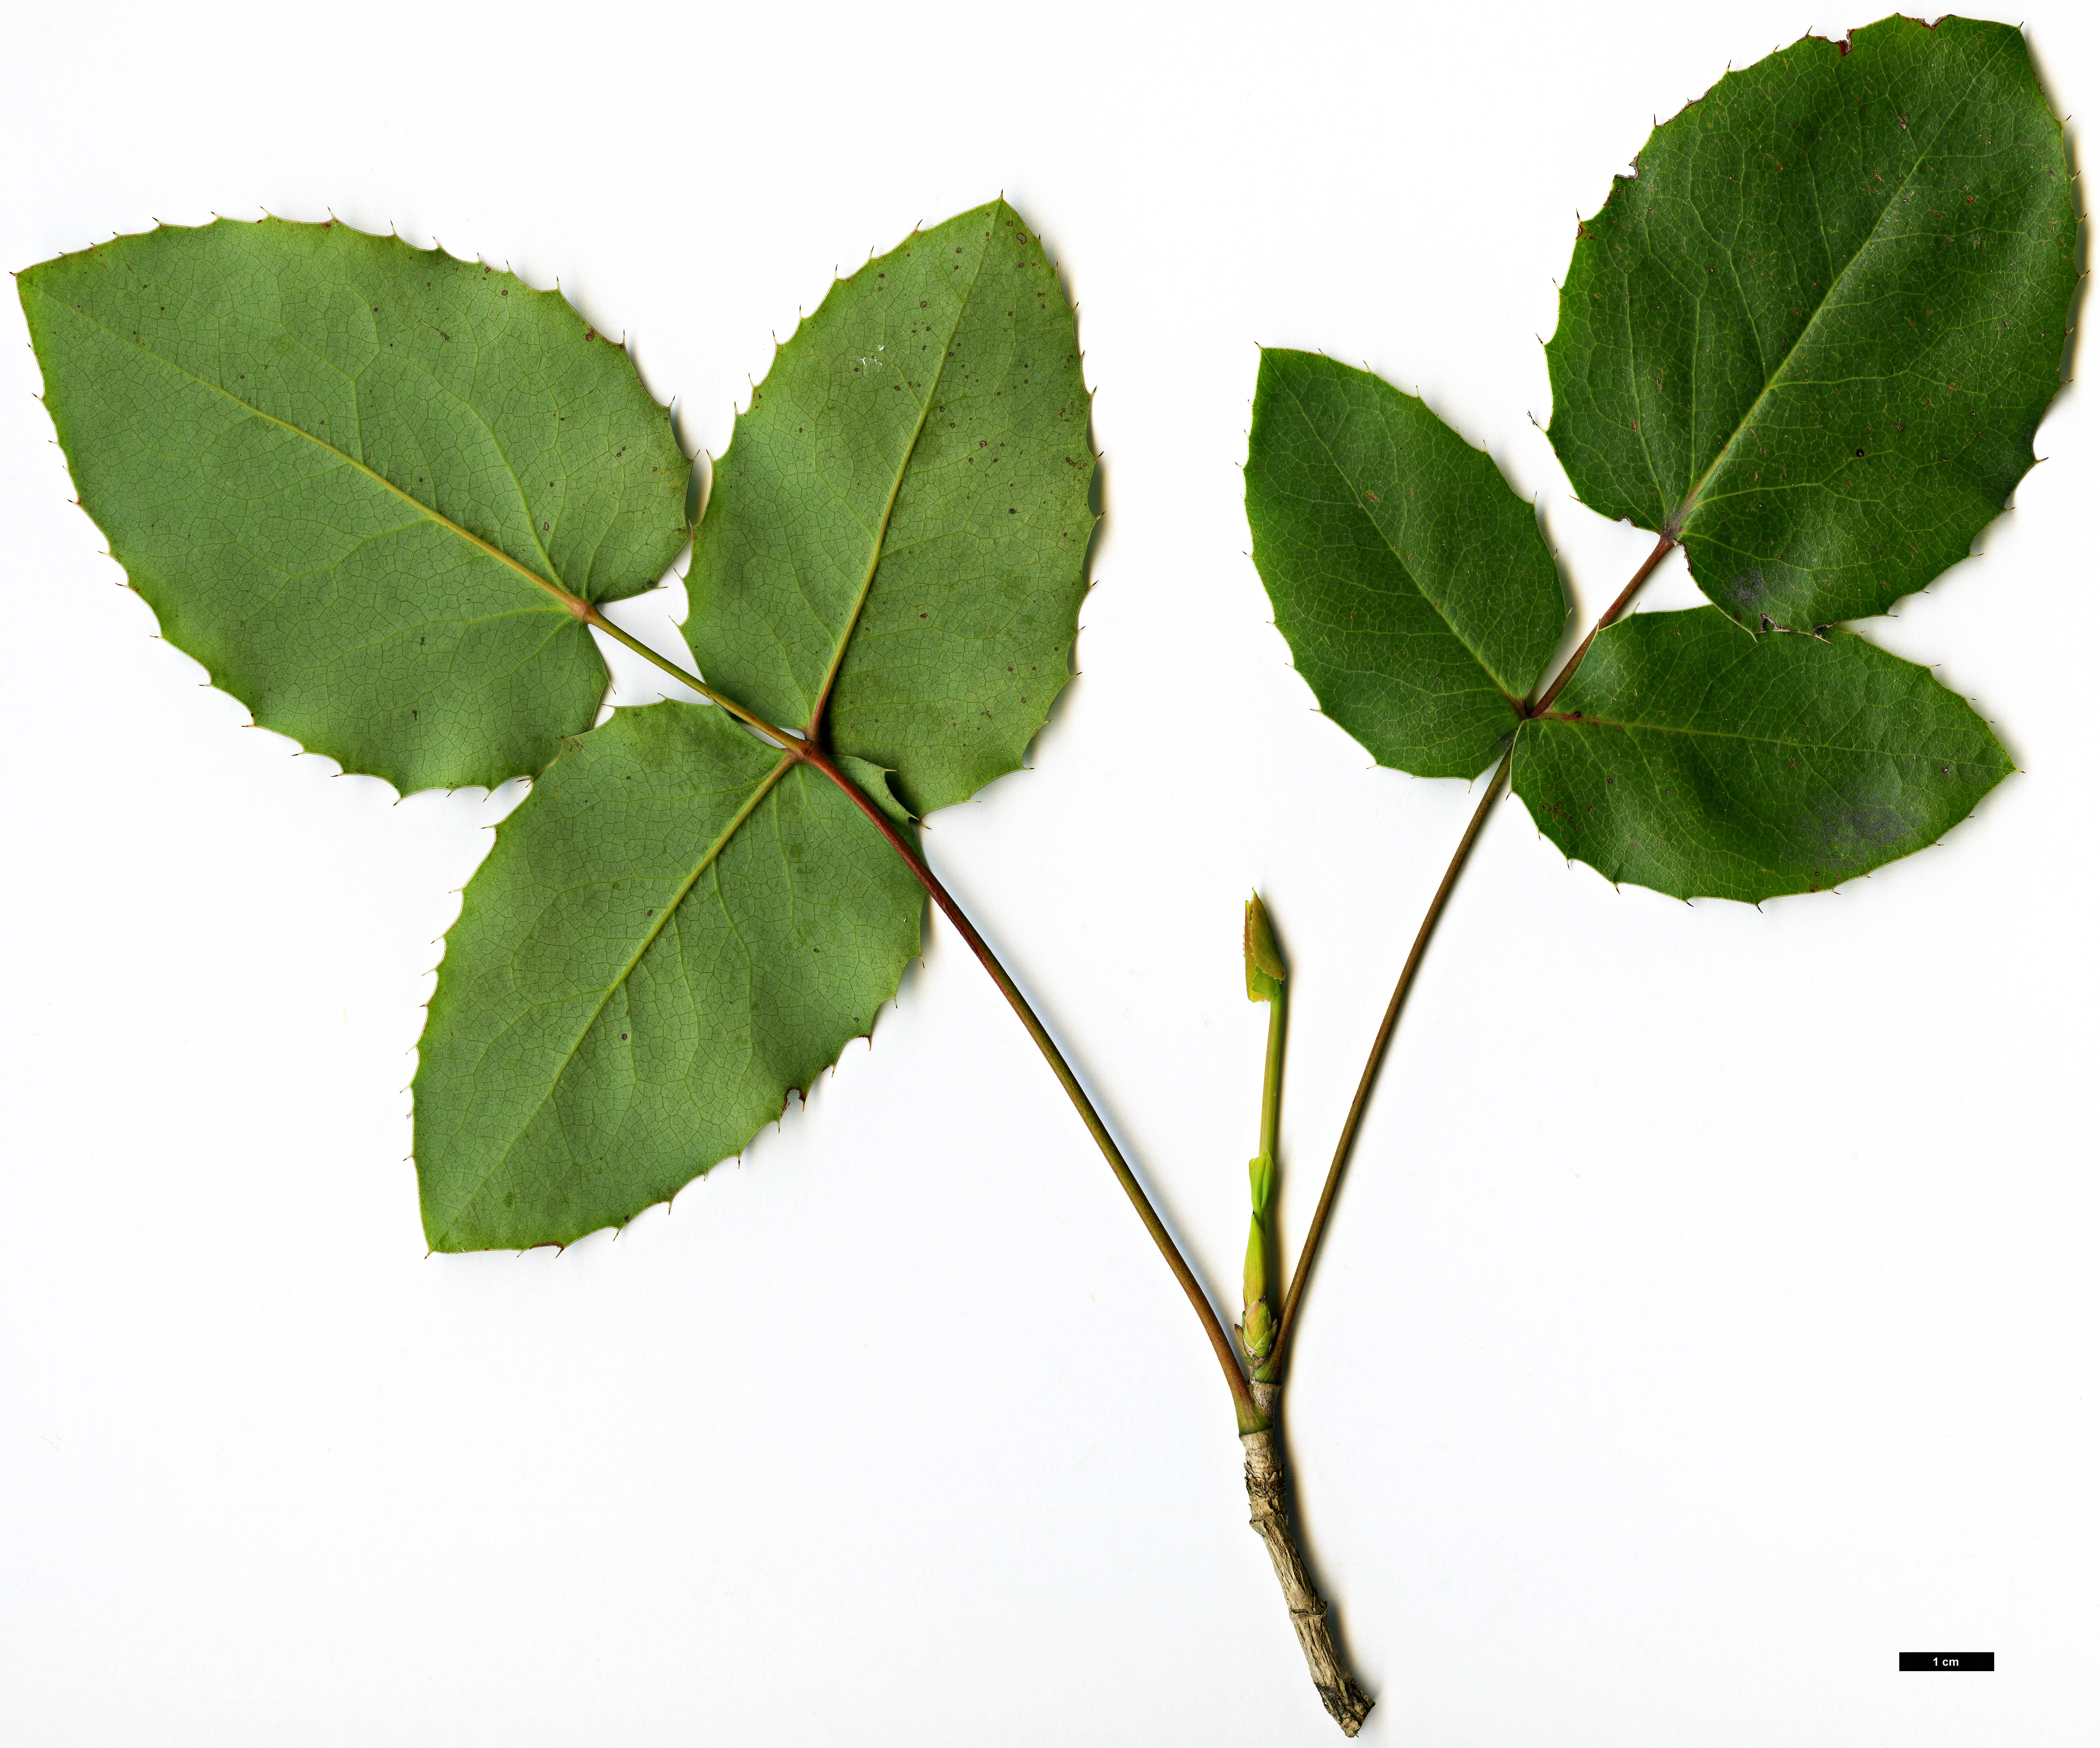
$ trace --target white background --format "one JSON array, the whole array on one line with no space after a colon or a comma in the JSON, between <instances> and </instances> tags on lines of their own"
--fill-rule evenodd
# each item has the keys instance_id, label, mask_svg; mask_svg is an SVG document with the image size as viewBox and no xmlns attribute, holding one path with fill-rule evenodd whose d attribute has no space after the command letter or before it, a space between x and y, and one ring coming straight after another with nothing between
<instances>
[{"instance_id":1,"label":"white background","mask_svg":"<svg viewBox=\"0 0 2100 1748\"><path fill-rule=\"evenodd\" d=\"M1048 1075L945 925L875 1033L739 1163L566 1254L424 1256L404 1088L441 936L513 793L395 796L262 731L168 645L77 510L13 309L0 360L0 527L5 529L4 1170L10 1241L0 1273L0 1734L24 1745L1316 1744L1330 1741L1246 1512L1228 1400L1196 1325ZM719 452L771 351L841 267L1003 189L1043 235L1079 302L1108 510L1070 686L1025 773L930 822L929 853L1066 1040L1227 1311L1234 1310L1264 1020L1241 990L1239 905L1260 883L1295 966L1282 1224L1294 1251L1377 1013L1471 802L1466 785L1385 773L1312 708L1246 558L1239 470L1258 342L1321 348L1415 388L1536 500L1586 623L1650 544L1576 505L1546 444L1542 354L1572 240L1659 116L1810 26L1836 34L1862 15L1675 3L1636 6L56 7L12 15L0 82L0 264L216 213L341 218L510 266L629 339L690 446ZM1307 1305L1289 1421L1309 1544L1388 1744L2053 1747L2100 1729L2093 1390L2096 739L2081 700L2096 639L2093 399L2059 399L2016 507L1958 572L1869 633L1979 701L2023 767L1944 844L1832 896L1685 907L1566 866L1511 801L1499 805L1417 987ZM2100 101L2100 14L2080 0L2021 0L2058 112ZM1994 1676L1898 1677L1903 1649L1995 1650ZM676 586L621 614L668 638ZM656 696L654 673L623 660L617 703ZM1644 604L1695 598L1675 560Z\"/></svg>"}]
</instances>

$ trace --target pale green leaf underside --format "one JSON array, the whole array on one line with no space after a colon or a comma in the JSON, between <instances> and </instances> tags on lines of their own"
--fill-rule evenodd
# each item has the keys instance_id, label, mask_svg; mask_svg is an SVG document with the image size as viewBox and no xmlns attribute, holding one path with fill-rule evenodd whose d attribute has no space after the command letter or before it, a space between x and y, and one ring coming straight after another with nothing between
<instances>
[{"instance_id":1,"label":"pale green leaf underside","mask_svg":"<svg viewBox=\"0 0 2100 1748\"><path fill-rule=\"evenodd\" d=\"M629 710L570 744L502 828L451 932L415 1078L416 1153L426 1236L435 1250L562 1244L667 1198L708 1165L737 1152L857 1035L866 1034L919 947L923 896L911 873L842 793L807 766L791 766L712 707L670 704ZM879 773L862 765L854 773L880 798Z\"/></svg>"},{"instance_id":2,"label":"pale green leaf underside","mask_svg":"<svg viewBox=\"0 0 2100 1748\"><path fill-rule=\"evenodd\" d=\"M1516 724L1518 706L1554 649L1565 620L1564 595L1531 506L1511 491L1490 457L1468 445L1423 404L1370 374L1311 353L1269 349L1262 352L1245 477L1254 558L1297 667L1327 713L1383 764L1423 776L1472 776L1493 761Z\"/></svg>"},{"instance_id":3,"label":"pale green leaf underside","mask_svg":"<svg viewBox=\"0 0 2100 1748\"><path fill-rule=\"evenodd\" d=\"M990 779L1017 767L1067 676L1092 516L1088 497L1095 466L1074 315L1037 241L1003 201L949 220L839 281L779 351L717 467L689 580L688 642L707 680L772 721L801 731L824 708L832 744L895 771L902 797L918 814L964 799Z\"/></svg>"},{"instance_id":4,"label":"pale green leaf underside","mask_svg":"<svg viewBox=\"0 0 2100 1748\"><path fill-rule=\"evenodd\" d=\"M449 938L416 1082L417 1154L429 1242L443 1250L555 1243L626 1219L742 1147L871 1022L919 946L924 897L910 872L848 798L810 767L784 761L716 708L666 706L628 713L573 742L500 833ZM816 719L847 774L896 821L960 799L1018 762L1067 672L1090 527L1091 452L1073 316L1035 239L1002 203L924 232L839 285L782 349L718 467L695 554L688 636L709 683L770 720L800 728Z\"/></svg>"},{"instance_id":5,"label":"pale green leaf underside","mask_svg":"<svg viewBox=\"0 0 2100 1748\"><path fill-rule=\"evenodd\" d=\"M1639 616L1603 631L1551 716L1526 722L1516 741L1512 781L1540 828L1560 850L1615 881L1640 884L1683 898L1705 895L1751 901L1833 886L1935 842L2013 767L1984 721L1930 673L1851 634L1749 636L1711 607Z\"/></svg>"},{"instance_id":6,"label":"pale green leaf underside","mask_svg":"<svg viewBox=\"0 0 2100 1748\"><path fill-rule=\"evenodd\" d=\"M271 221L157 229L41 264L20 276L20 293L44 374L46 401L82 499L164 631L268 727L403 789L496 782L544 766L562 735L589 726L604 691L605 672L586 629L556 592L589 601L614 600L654 585L682 545L686 459L624 351L598 336L565 301L501 271L337 225Z\"/></svg>"},{"instance_id":7,"label":"pale green leaf underside","mask_svg":"<svg viewBox=\"0 0 2100 1748\"><path fill-rule=\"evenodd\" d=\"M2062 141L2017 29L1949 17L1934 28L1891 17L1838 44L1811 38L1736 73L1653 132L1629 177L1580 228L1547 357L1555 408L1549 435L1582 499L1605 515L1679 534L1701 590L1740 623L1807 629L1881 612L1963 557L2032 463L2034 430L2058 386L2067 311L2075 283L2077 208Z\"/></svg>"}]
</instances>

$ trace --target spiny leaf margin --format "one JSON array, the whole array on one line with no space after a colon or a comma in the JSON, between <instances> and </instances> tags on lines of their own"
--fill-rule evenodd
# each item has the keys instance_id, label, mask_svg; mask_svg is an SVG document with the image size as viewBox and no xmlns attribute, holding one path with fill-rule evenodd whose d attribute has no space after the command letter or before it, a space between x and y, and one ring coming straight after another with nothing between
<instances>
[{"instance_id":1,"label":"spiny leaf margin","mask_svg":"<svg viewBox=\"0 0 2100 1748\"><path fill-rule=\"evenodd\" d=\"M1372 374L1315 353L1264 347L1260 357L1244 478L1254 559L1297 668L1326 713L1383 765L1422 776L1473 776L1495 760L1515 730L1522 700L1552 652L1566 621L1566 598L1532 505L1513 492L1490 456L1467 444L1423 403Z\"/></svg>"},{"instance_id":2,"label":"spiny leaf margin","mask_svg":"<svg viewBox=\"0 0 2100 1748\"><path fill-rule=\"evenodd\" d=\"M544 767L562 735L588 727L605 690L606 672L573 603L617 599L655 585L684 543L683 492L690 464L624 349L602 338L557 292L538 292L510 273L340 225L271 219L156 228L24 270L17 287L45 377L46 399L82 499L164 632L269 728L401 789L494 784Z\"/></svg>"},{"instance_id":3,"label":"spiny leaf margin","mask_svg":"<svg viewBox=\"0 0 2100 1748\"><path fill-rule=\"evenodd\" d=\"M1562 852L1615 881L1643 885L1679 898L1718 897L1754 903L1782 894L1824 890L1935 843L2014 767L1983 719L1931 673L1850 633L1747 634L1711 607L1635 616L1602 631L1551 713L1525 722L1515 744L1511 783L1539 828Z\"/></svg>"},{"instance_id":4,"label":"spiny leaf margin","mask_svg":"<svg viewBox=\"0 0 2100 1748\"><path fill-rule=\"evenodd\" d=\"M448 936L414 1077L416 1158L426 1240L437 1251L557 1246L626 1221L743 1147L857 1036L866 1036L920 946L924 895L910 872L846 797L810 766L783 758L713 707L667 703L618 711L603 726L572 739L498 833ZM852 774L893 810L869 780L880 774L859 763Z\"/></svg>"},{"instance_id":5,"label":"spiny leaf margin","mask_svg":"<svg viewBox=\"0 0 2100 1748\"><path fill-rule=\"evenodd\" d=\"M1681 538L1696 581L1710 600L1744 626L1811 629L1882 612L1962 558L2034 462L2033 434L2058 388L2076 267L2077 210L2062 135L2016 28L1950 16L1933 25L1892 16L1835 43L1811 36L1725 78L1657 130L1597 214L1581 223L1546 358L1555 409L1547 433L1581 499L1603 514Z\"/></svg>"},{"instance_id":6,"label":"spiny leaf margin","mask_svg":"<svg viewBox=\"0 0 2100 1748\"><path fill-rule=\"evenodd\" d=\"M888 768L914 814L957 802L1017 767L1068 678L1091 532L1095 464L1074 314L1038 238L1001 200L920 232L835 284L778 352L714 469L708 503L695 536L686 638L705 678L774 722L827 735L832 745Z\"/></svg>"}]
</instances>

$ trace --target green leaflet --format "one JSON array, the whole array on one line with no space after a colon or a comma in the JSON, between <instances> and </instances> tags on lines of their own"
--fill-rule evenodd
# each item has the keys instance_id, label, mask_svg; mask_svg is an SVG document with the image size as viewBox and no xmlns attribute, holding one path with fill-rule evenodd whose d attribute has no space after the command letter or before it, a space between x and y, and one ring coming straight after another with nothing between
<instances>
[{"instance_id":1,"label":"green leaflet","mask_svg":"<svg viewBox=\"0 0 2100 1748\"><path fill-rule=\"evenodd\" d=\"M1811 37L1724 79L1652 135L1637 166L1579 231L1547 359L1555 406L1549 435L1580 497L1600 513L1681 537L1695 578L1710 600L1741 623L1807 629L1880 612L1962 558L2033 462L2032 434L2058 385L2079 220L2058 121L2049 111L2017 29L1949 17L1932 28L1893 16L1838 44Z\"/></svg>"},{"instance_id":2,"label":"green leaflet","mask_svg":"<svg viewBox=\"0 0 2100 1748\"><path fill-rule=\"evenodd\" d=\"M627 710L570 744L503 826L450 934L415 1079L416 1150L426 1233L437 1251L563 1243L667 1198L700 1170L739 1150L871 1022L919 948L922 893L911 873L836 787L808 766L792 765L712 707L668 704ZM854 773L880 798L880 774L862 764Z\"/></svg>"},{"instance_id":3,"label":"green leaflet","mask_svg":"<svg viewBox=\"0 0 2100 1748\"><path fill-rule=\"evenodd\" d=\"M560 1243L634 1215L743 1146L871 1022L919 947L923 894L911 873L838 788L706 706L630 710L572 741L500 832L449 937L416 1078L416 1153L428 1241L440 1250ZM842 281L781 351L720 464L696 547L689 638L710 684L770 720L812 727L866 792L908 829L889 776L919 811L958 800L1018 762L1068 671L1092 514L1086 501L1093 466L1073 317L1035 240L1002 203L949 222Z\"/></svg>"},{"instance_id":4,"label":"green leaflet","mask_svg":"<svg viewBox=\"0 0 2100 1748\"><path fill-rule=\"evenodd\" d=\"M1551 715L1526 723L1516 742L1512 782L1542 832L1561 850L1613 880L1635 882L1681 898L1705 895L1756 902L1777 894L1824 889L1925 847L1961 819L2014 767L1983 720L1922 667L1904 661L1852 634L1748 636L1711 607L1638 616L1603 631Z\"/></svg>"},{"instance_id":5,"label":"green leaflet","mask_svg":"<svg viewBox=\"0 0 2100 1748\"><path fill-rule=\"evenodd\" d=\"M1530 505L1513 493L1488 455L1469 446L1422 403L1368 373L1309 352L1263 351L1245 475L1255 562L1294 658L1324 710L1383 764L1424 776L1472 776L1494 760L1517 722L1519 705L1555 647L1567 611L1557 572Z\"/></svg>"},{"instance_id":6,"label":"green leaflet","mask_svg":"<svg viewBox=\"0 0 2100 1748\"><path fill-rule=\"evenodd\" d=\"M2018 30L1949 18L1932 29L1891 18L1838 45L1811 38L1726 79L1652 135L1633 176L1582 227L1548 356L1555 402L1550 436L1585 502L1678 539L1714 610L1643 616L1603 632L1548 717L1525 719L1515 739L1512 781L1548 837L1616 881L1746 900L1831 886L1933 842L2012 768L1987 726L1928 673L1849 636L1745 635L1740 626L1817 627L1882 610L1959 558L2032 462L2032 435L2056 387L2077 227L2059 126L2046 108ZM1325 708L1382 761L1427 775L1471 775L1509 735L1488 687L1520 696L1546 655L1467 676L1476 725L1461 757L1425 757L1420 633L1399 634L1359 598L1383 572L1394 600L1422 613L1397 580L1397 537L1364 530L1388 493L1320 431L1349 429L1345 410L1302 414L1265 354L1247 475L1256 557L1297 662ZM1423 514L1469 532L1507 498L1478 457L1473 478L1414 475ZM1482 562L1469 611L1549 629L1515 576L1496 578ZM1317 380L1427 421L1427 414L1362 374L1324 364ZM1528 518L1499 536L1527 567L1538 538Z\"/></svg>"},{"instance_id":7,"label":"green leaflet","mask_svg":"<svg viewBox=\"0 0 2100 1748\"><path fill-rule=\"evenodd\" d=\"M588 727L604 692L606 673L587 630L561 596L611 601L653 586L682 545L686 461L623 349L597 336L558 294L537 292L509 274L348 228L269 220L157 229L43 263L20 275L19 291L46 380L46 400L86 507L173 641L271 728L402 789L496 783L545 766L562 735Z\"/></svg>"},{"instance_id":8,"label":"green leaflet","mask_svg":"<svg viewBox=\"0 0 2100 1748\"><path fill-rule=\"evenodd\" d=\"M2010 760L1979 717L1929 673L1851 636L1749 635L1713 608L1636 617L1602 632L1551 715L1524 720L1514 701L1550 654L1560 626L1558 580L1532 516L1493 467L1420 405L1368 375L1304 353L1264 353L1246 472L1255 558L1295 659L1322 706L1383 762L1427 775L1472 775L1515 736L1513 781L1541 828L1562 850L1607 874L1672 894L1757 899L1833 885L1935 841L2011 769ZM1436 742L1415 725L1437 726L1454 696L1471 704L1470 737ZM1491 652L1472 664L1471 688L1428 691L1423 677L1458 674L1471 647Z\"/></svg>"},{"instance_id":9,"label":"green leaflet","mask_svg":"<svg viewBox=\"0 0 2100 1748\"><path fill-rule=\"evenodd\" d=\"M686 638L707 680L769 719L798 731L826 716L832 743L896 771L901 792L917 814L960 801L1019 764L1066 678L1092 516L1088 499L1095 465L1074 316L1041 247L1002 201L947 221L838 282L778 354L718 464L695 545Z\"/></svg>"}]
</instances>

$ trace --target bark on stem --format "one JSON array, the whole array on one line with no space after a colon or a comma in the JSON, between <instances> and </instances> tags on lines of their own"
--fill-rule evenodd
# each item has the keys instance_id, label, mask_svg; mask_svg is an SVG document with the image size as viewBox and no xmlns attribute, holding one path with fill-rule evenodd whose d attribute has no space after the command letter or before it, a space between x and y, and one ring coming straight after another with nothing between
<instances>
[{"instance_id":1,"label":"bark on stem","mask_svg":"<svg viewBox=\"0 0 2100 1748\"><path fill-rule=\"evenodd\" d=\"M1251 1525L1268 1549L1316 1690L1345 1736L1356 1737L1374 1703L1352 1677L1336 1646L1330 1623L1330 1606L1314 1589L1291 1527L1288 1512L1286 1465L1278 1422L1281 1385L1258 1383L1252 1386L1255 1401L1270 1423L1264 1429L1242 1433Z\"/></svg>"}]
</instances>

